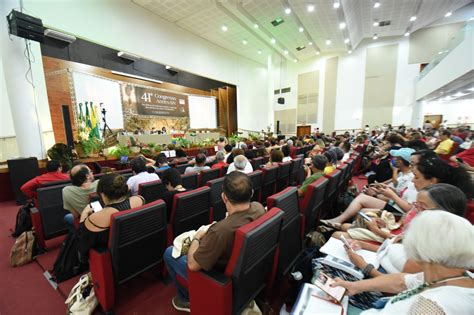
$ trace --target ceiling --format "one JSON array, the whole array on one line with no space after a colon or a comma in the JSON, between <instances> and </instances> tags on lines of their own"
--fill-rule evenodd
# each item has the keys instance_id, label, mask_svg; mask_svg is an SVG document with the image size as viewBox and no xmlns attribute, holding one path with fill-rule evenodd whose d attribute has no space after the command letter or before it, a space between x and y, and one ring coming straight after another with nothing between
<instances>
[{"instance_id":1,"label":"ceiling","mask_svg":"<svg viewBox=\"0 0 474 315\"><path fill-rule=\"evenodd\" d=\"M318 52L325 53L345 52L356 48L364 38L372 38L376 33L379 38L387 36L401 36L407 32L412 32L427 26L440 19L449 11L454 11L470 3L472 0L379 0L381 6L374 9L374 0L170 0L130 0L135 4L142 7L188 31L193 33L219 46L258 62L266 64L268 55L278 53L293 61L304 60L315 56ZM373 26L375 20L380 21L391 21L389 26ZM269 23L279 17L283 19L283 23L276 27ZM308 12L308 5L314 5L314 12ZM337 10L333 6L334 2L339 2L340 6ZM417 19L410 23L410 17L416 15ZM340 23L346 23L345 29L340 29ZM292 9L290 14L285 13L286 8ZM300 46L306 46L300 51L296 50ZM326 40L331 40L331 44L327 45ZM227 31L222 30L223 26L227 27ZM298 30L301 26L303 31ZM349 42L345 43L346 38Z\"/></svg>"}]
</instances>

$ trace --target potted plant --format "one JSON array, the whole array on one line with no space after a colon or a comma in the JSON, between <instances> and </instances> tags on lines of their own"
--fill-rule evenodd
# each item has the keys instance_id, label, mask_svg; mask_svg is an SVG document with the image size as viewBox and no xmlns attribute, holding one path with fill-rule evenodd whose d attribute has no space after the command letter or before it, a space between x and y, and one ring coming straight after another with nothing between
<instances>
[{"instance_id":1,"label":"potted plant","mask_svg":"<svg viewBox=\"0 0 474 315\"><path fill-rule=\"evenodd\" d=\"M70 169L72 165L72 151L66 144L62 143L55 143L51 148L47 150L47 156L52 160L56 160L60 162L62 166L64 171L66 171Z\"/></svg>"},{"instance_id":2,"label":"potted plant","mask_svg":"<svg viewBox=\"0 0 474 315\"><path fill-rule=\"evenodd\" d=\"M129 156L131 152L130 153L130 149L126 146L121 144L118 144L114 147L109 149L110 155L118 159L123 156Z\"/></svg>"}]
</instances>

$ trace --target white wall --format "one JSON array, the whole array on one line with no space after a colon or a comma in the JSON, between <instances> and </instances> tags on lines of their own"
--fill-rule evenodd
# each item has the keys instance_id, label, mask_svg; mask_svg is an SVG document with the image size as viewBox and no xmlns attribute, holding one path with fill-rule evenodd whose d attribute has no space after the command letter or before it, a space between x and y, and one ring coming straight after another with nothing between
<instances>
[{"instance_id":1,"label":"white wall","mask_svg":"<svg viewBox=\"0 0 474 315\"><path fill-rule=\"evenodd\" d=\"M237 85L238 113L238 126L245 129L260 130L269 123L268 119L271 102L269 98L267 82L268 78L267 65L260 64L226 50L186 31L164 20L127 0L80 1L76 0L46 1L24 0L25 6L29 14L40 17L45 25L112 48L130 52L151 60L203 76Z\"/></svg>"},{"instance_id":2,"label":"white wall","mask_svg":"<svg viewBox=\"0 0 474 315\"><path fill-rule=\"evenodd\" d=\"M464 99L466 100L439 102L421 102L421 115L420 120L422 123L424 115L443 115L443 120L447 120L448 125L456 124L460 122L470 124L474 123L474 99Z\"/></svg>"}]
</instances>

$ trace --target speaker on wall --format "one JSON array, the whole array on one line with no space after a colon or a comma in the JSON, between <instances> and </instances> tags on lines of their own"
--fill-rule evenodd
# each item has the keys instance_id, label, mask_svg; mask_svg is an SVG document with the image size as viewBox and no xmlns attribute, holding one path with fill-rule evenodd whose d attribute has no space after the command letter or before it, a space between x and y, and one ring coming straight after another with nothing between
<instances>
[{"instance_id":1,"label":"speaker on wall","mask_svg":"<svg viewBox=\"0 0 474 315\"><path fill-rule=\"evenodd\" d=\"M7 17L9 28L10 33L13 35L31 40L40 42L44 42L44 29L43 25L42 20L25 14L16 10L12 10Z\"/></svg>"},{"instance_id":2,"label":"speaker on wall","mask_svg":"<svg viewBox=\"0 0 474 315\"><path fill-rule=\"evenodd\" d=\"M276 125L276 134L280 134L280 122L281 121L277 120Z\"/></svg>"},{"instance_id":3,"label":"speaker on wall","mask_svg":"<svg viewBox=\"0 0 474 315\"><path fill-rule=\"evenodd\" d=\"M68 147L72 149L74 148L74 143L73 134L70 116L69 111L69 106L67 105L62 105L62 110L63 120L66 137Z\"/></svg>"},{"instance_id":4,"label":"speaker on wall","mask_svg":"<svg viewBox=\"0 0 474 315\"><path fill-rule=\"evenodd\" d=\"M26 182L40 174L37 157L32 157L30 158L22 158L7 160L11 184L12 189L14 193L16 202L18 205L25 204L27 200L19 188Z\"/></svg>"},{"instance_id":5,"label":"speaker on wall","mask_svg":"<svg viewBox=\"0 0 474 315\"><path fill-rule=\"evenodd\" d=\"M277 101L279 105L280 104L285 104L285 98L283 97L279 97Z\"/></svg>"}]
</instances>

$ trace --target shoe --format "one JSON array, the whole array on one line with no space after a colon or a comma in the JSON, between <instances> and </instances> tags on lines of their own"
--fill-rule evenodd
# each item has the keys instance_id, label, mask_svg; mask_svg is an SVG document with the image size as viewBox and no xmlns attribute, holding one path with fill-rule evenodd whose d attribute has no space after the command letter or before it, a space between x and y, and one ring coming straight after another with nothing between
<instances>
[{"instance_id":1,"label":"shoe","mask_svg":"<svg viewBox=\"0 0 474 315\"><path fill-rule=\"evenodd\" d=\"M179 311L190 312L190 303L191 302L180 299L178 296L175 296L172 300L172 304L175 309Z\"/></svg>"},{"instance_id":2,"label":"shoe","mask_svg":"<svg viewBox=\"0 0 474 315\"><path fill-rule=\"evenodd\" d=\"M329 220L320 220L320 224L325 226L328 227L332 228L336 230L340 230L341 228L341 224L339 223L335 223Z\"/></svg>"}]
</instances>

